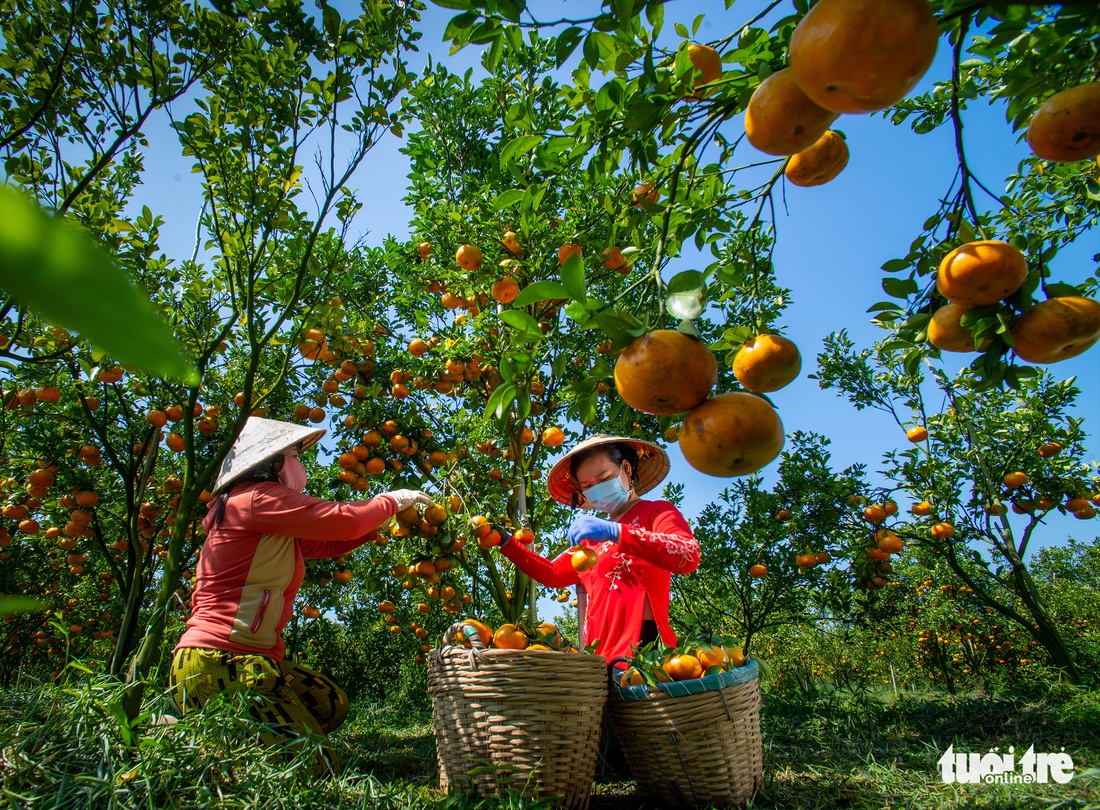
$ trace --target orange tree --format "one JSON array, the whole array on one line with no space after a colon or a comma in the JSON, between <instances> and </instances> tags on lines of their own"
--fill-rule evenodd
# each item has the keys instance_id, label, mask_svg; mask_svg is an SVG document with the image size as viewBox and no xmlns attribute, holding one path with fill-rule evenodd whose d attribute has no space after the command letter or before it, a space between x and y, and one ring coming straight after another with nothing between
<instances>
[{"instance_id":1,"label":"orange tree","mask_svg":"<svg viewBox=\"0 0 1100 810\"><path fill-rule=\"evenodd\" d=\"M851 495L868 489L863 470L859 465L837 472L829 464L828 440L819 435L796 432L788 437L790 446L783 451L776 472L779 480L768 490L759 474L735 481L701 512L694 528L702 550L700 569L679 584L674 610L685 624L697 626L701 631L739 637L748 656L754 636L791 623L827 621L832 624L857 621L871 595L856 576L857 564L848 564L847 556L855 554L862 558L868 546L864 523L853 519L846 501Z\"/></svg>"},{"instance_id":2,"label":"orange tree","mask_svg":"<svg viewBox=\"0 0 1100 810\"><path fill-rule=\"evenodd\" d=\"M510 621L533 615L535 593L526 577L502 563L492 550L498 529L529 529L547 554L561 549L553 537L567 517L538 483L564 443L596 430L646 438L675 439L675 418L634 411L616 392L616 354L641 335L676 326L718 344L727 323L743 321L754 289L768 295L758 315L766 321L779 316L785 291L745 274L707 309L702 302L702 273L690 270L663 279L669 256L653 244L652 193L635 171L605 175L576 168L574 138L556 133L576 115L548 74L560 43L533 37L503 54L480 85L435 66L410 87L404 111L411 129L405 151L411 162L412 239L363 252L368 274L346 291L344 307L353 311L385 282L390 312L376 325L370 381L350 404L337 432L341 451L332 472L353 491L373 479L432 488L451 513L442 526L415 515L395 527L384 551L372 549L356 557L365 577L382 584L385 621L399 633L416 618L413 606L459 614L467 603ZM734 264L745 246L742 233L715 242L714 250ZM703 209L722 184L719 180L692 193ZM663 383L643 369L632 381L643 391ZM729 365L719 375L719 388L733 387Z\"/></svg>"},{"instance_id":3,"label":"orange tree","mask_svg":"<svg viewBox=\"0 0 1100 810\"><path fill-rule=\"evenodd\" d=\"M943 561L958 580L951 587L964 587L988 608L1021 628L1048 653L1051 663L1073 681L1080 679L1079 669L1030 570L1027 550L1036 532L1042 530L1052 509L1085 520L1094 519L1100 481L1082 460L1084 434L1081 420L1066 415L1078 393L1071 381L1058 381L1045 371L1021 378L1015 388L989 388L968 368L951 379L934 367L926 376L921 366L911 370L906 351L888 339L860 352L842 332L827 338L817 375L822 387L835 389L859 409L876 408L893 416L901 431L910 424L908 449L887 451L882 471L893 487L913 500L907 516L875 517L878 525L914 544L927 559ZM942 401L942 410L933 410L930 401Z\"/></svg>"},{"instance_id":4,"label":"orange tree","mask_svg":"<svg viewBox=\"0 0 1100 810\"><path fill-rule=\"evenodd\" d=\"M196 522L216 471L248 414L262 408L272 416L288 416L303 360L289 348L302 340L303 320L342 320L339 301L331 298L356 261L341 242L358 205L347 183L378 136L398 125L389 108L404 84L404 65L396 56L410 41L415 12L402 5L347 20L327 6L315 19L294 5L250 6L228 15L173 3L138 9L125 2L65 8L43 2L24 14L4 17L4 129L0 134L9 183L27 190L46 208L77 222L111 252L129 276L148 290L200 377L181 383L130 370L11 300L4 301L5 455L10 540L0 572L5 590L43 593L56 611L73 611L66 633L92 625L114 645L109 670L135 678L128 710L136 714L141 680L161 657L166 616L187 597L177 592L202 541ZM155 120L170 123L203 184L193 253L180 261L160 252L161 216L134 202L145 170L144 138ZM23 633L12 633L6 653L16 659L35 647L58 650L59 634L31 626L37 646ZM319 345L306 352L326 363L339 363L336 350ZM308 171L302 156L317 147L327 156ZM301 197L307 184L313 193L308 209Z\"/></svg>"},{"instance_id":5,"label":"orange tree","mask_svg":"<svg viewBox=\"0 0 1100 810\"><path fill-rule=\"evenodd\" d=\"M776 0L747 20L707 14L727 35L707 43L695 41L705 15L667 34L662 0L610 3L584 19L542 20L523 2L482 3L471 0L448 0L444 5L458 10L445 35L457 46L487 44L487 59L498 61L526 29L557 31L557 64L576 64L572 81L563 94L578 114L560 130L574 140L570 165L604 176L613 175L626 160L658 193L647 207L656 224L653 271L692 239L700 248L738 228L741 249L704 269L713 294L747 274L753 291L776 274L769 261L776 227L774 195L787 186L824 182L844 167L848 149L825 130L842 114L883 111L894 125L909 123L918 135L946 127L954 136L957 170L906 255L884 264L883 289L892 300L871 307L879 320L899 323L896 339L915 365L928 343L982 346L972 366L983 385L1015 384L1030 371L1015 361L1048 362L1086 350L1100 329L1100 305L1094 300L1096 278L1053 283L1049 264L1058 251L1096 223L1098 139L1093 124L1100 86L1095 80L1095 44L1100 14L1091 4L1026 5L968 0L910 0L889 4L850 0ZM1002 106L1012 131L1025 129L1033 152L1006 181L1009 193L998 196L969 167L964 127L968 104L988 99ZM972 279L953 286L935 282L940 262L958 246L991 240L1010 243L1003 251L1017 279L999 294L967 297L966 286L983 286L982 276L1001 270L998 258L954 265L953 270ZM921 96L904 98L931 63L944 34L951 49L950 74ZM752 321L734 323L718 345L735 347L765 329ZM744 134L729 122L744 112Z\"/></svg>"}]
</instances>

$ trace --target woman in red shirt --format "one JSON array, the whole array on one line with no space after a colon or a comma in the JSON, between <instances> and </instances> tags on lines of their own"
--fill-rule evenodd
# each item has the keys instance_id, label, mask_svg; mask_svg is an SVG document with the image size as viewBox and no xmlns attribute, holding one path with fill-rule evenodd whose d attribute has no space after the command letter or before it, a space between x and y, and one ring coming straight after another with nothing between
<instances>
[{"instance_id":1,"label":"woman in red shirt","mask_svg":"<svg viewBox=\"0 0 1100 810\"><path fill-rule=\"evenodd\" d=\"M591 548L597 555L596 565L581 573L573 569L569 550L550 560L521 543L505 538L500 552L534 580L552 588L577 585L582 645L599 641L595 651L609 661L617 657L631 655L632 648L659 638L668 645L677 644L668 616L672 574L687 574L697 569L700 549L686 520L674 505L664 500L642 500L640 496L657 486L669 470L668 457L659 446L639 440L599 435L580 443L555 464L548 477L549 494L567 507L592 509L605 513L608 519L587 515L577 516L566 533L571 547Z\"/></svg>"},{"instance_id":2,"label":"woman in red shirt","mask_svg":"<svg viewBox=\"0 0 1100 810\"><path fill-rule=\"evenodd\" d=\"M203 526L207 535L198 563L191 613L186 630L174 652L169 682L176 703L184 712L201 707L229 688L246 692L253 716L270 727L259 736L267 745L330 732L342 723L348 711L347 697L339 687L323 675L286 660L282 632L292 615L295 597L305 575L304 559L337 557L377 538L376 530L401 509L418 503L430 504L432 499L419 491L399 490L376 496L365 502L339 503L316 499L303 494L308 479L298 453L317 442L326 431L252 416L224 460ZM320 757L313 758L314 770L321 773L331 767ZM325 751L334 771L339 766L327 743Z\"/></svg>"}]
</instances>

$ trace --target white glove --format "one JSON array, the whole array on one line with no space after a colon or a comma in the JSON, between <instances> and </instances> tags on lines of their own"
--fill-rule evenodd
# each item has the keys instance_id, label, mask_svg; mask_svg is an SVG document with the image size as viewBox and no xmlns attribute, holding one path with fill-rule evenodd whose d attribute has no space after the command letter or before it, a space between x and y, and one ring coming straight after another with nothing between
<instances>
[{"instance_id":1,"label":"white glove","mask_svg":"<svg viewBox=\"0 0 1100 810\"><path fill-rule=\"evenodd\" d=\"M397 511L401 511L411 506L418 505L430 506L434 503L430 496L423 492L418 490L412 490L402 489L384 493L395 500L397 504Z\"/></svg>"}]
</instances>

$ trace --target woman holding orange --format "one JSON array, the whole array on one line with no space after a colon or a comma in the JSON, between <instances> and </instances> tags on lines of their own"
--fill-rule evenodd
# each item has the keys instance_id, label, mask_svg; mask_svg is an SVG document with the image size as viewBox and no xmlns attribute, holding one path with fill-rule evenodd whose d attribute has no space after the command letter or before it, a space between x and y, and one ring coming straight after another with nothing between
<instances>
[{"instance_id":1,"label":"woman holding orange","mask_svg":"<svg viewBox=\"0 0 1100 810\"><path fill-rule=\"evenodd\" d=\"M304 495L307 476L298 454L322 438L325 430L254 417L248 420L223 463L203 526L206 531L186 630L174 652L169 682L174 700L183 712L199 708L226 690L244 691L254 716L269 727L259 737L267 746L312 735L322 738L343 723L349 707L345 693L327 677L286 659L282 633L292 614L296 595L305 575L305 559L337 557L377 538L376 530L399 511L414 504L431 504L431 498L416 490L396 490L358 503L336 503ZM331 765L316 757L313 768L319 773L339 766L326 743L325 752Z\"/></svg>"},{"instance_id":2,"label":"woman holding orange","mask_svg":"<svg viewBox=\"0 0 1100 810\"><path fill-rule=\"evenodd\" d=\"M692 573L699 564L699 547L684 517L674 505L664 500L643 500L640 496L656 487L669 471L669 458L658 445L635 439L598 435L578 444L557 462L547 477L550 496L573 509L584 508L607 514L606 518L589 515L579 515L566 532L571 548L551 561L508 535L503 538L499 551L528 576L547 587L578 586L581 644L597 643L596 652L610 661L619 656L630 656L633 648L659 639L673 647L677 638L668 621L671 575ZM590 549L595 555L595 563L581 572L574 569L571 553L578 548Z\"/></svg>"}]
</instances>

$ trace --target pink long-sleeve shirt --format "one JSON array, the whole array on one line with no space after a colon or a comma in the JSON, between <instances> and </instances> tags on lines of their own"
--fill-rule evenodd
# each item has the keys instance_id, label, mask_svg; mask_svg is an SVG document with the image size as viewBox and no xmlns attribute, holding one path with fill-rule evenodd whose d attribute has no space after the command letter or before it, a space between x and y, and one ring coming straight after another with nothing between
<instances>
[{"instance_id":1,"label":"pink long-sleeve shirt","mask_svg":"<svg viewBox=\"0 0 1100 810\"><path fill-rule=\"evenodd\" d=\"M363 502L339 503L313 498L276 482L260 482L231 489L220 524L214 525L215 511L212 507L202 523L207 534L196 573L196 583L187 628L176 648L199 647L246 654L263 654L281 662L286 652L282 632L292 615L295 597L305 575L304 560L339 556L375 539L377 528L398 511L396 499L384 494Z\"/></svg>"},{"instance_id":2,"label":"pink long-sleeve shirt","mask_svg":"<svg viewBox=\"0 0 1100 810\"><path fill-rule=\"evenodd\" d=\"M631 648L639 642L647 600L661 637L666 644L676 645L676 636L669 623L668 612L672 574L689 574L697 568L700 557L699 546L685 519L672 503L661 500L638 502L619 518L620 537L618 542L594 543L585 539L580 545L597 552L597 564L581 574L573 569L569 550L551 560L513 539L500 548L501 553L535 581L550 587L565 587L580 583L588 594L588 602L583 637L587 644L599 640L596 651L609 662L618 656L631 656Z\"/></svg>"}]
</instances>

